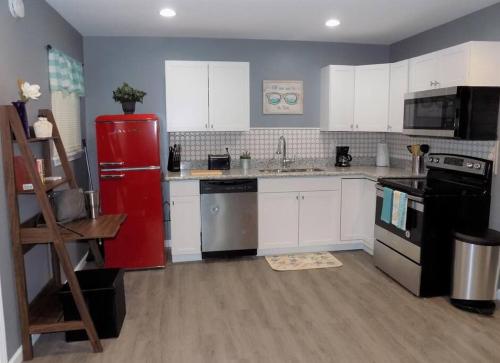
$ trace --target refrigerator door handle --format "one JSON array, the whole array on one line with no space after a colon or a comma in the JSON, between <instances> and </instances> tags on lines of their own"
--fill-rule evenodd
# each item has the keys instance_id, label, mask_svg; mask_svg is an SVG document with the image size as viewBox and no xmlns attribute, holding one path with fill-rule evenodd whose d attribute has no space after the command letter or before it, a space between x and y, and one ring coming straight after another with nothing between
<instances>
[{"instance_id":1,"label":"refrigerator door handle","mask_svg":"<svg viewBox=\"0 0 500 363\"><path fill-rule=\"evenodd\" d=\"M125 176L125 174L107 174L105 175L101 175L101 179L107 180L112 179L123 179Z\"/></svg>"},{"instance_id":2,"label":"refrigerator door handle","mask_svg":"<svg viewBox=\"0 0 500 363\"><path fill-rule=\"evenodd\" d=\"M123 162L101 162L98 164L102 167L111 166L122 166L126 163L122 161Z\"/></svg>"}]
</instances>

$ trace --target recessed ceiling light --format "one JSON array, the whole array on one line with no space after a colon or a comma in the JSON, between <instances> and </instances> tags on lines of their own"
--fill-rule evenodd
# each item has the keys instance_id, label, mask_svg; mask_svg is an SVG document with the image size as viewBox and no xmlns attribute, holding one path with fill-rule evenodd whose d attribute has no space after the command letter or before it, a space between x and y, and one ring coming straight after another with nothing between
<instances>
[{"instance_id":1,"label":"recessed ceiling light","mask_svg":"<svg viewBox=\"0 0 500 363\"><path fill-rule=\"evenodd\" d=\"M160 11L160 15L164 17L168 17L168 18L176 16L176 12L172 9L168 8L165 8Z\"/></svg>"},{"instance_id":2,"label":"recessed ceiling light","mask_svg":"<svg viewBox=\"0 0 500 363\"><path fill-rule=\"evenodd\" d=\"M337 19L330 19L326 21L325 25L328 27L335 27L340 25L340 21Z\"/></svg>"}]
</instances>

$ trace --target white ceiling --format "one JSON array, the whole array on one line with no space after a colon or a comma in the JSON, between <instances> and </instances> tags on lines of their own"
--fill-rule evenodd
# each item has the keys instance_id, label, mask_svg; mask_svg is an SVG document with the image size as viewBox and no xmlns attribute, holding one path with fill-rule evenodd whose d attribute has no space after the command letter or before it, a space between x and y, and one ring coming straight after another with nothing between
<instances>
[{"instance_id":1,"label":"white ceiling","mask_svg":"<svg viewBox=\"0 0 500 363\"><path fill-rule=\"evenodd\" d=\"M55 9L85 36L157 36L297 40L389 44L460 17L498 2L498 0L47 0ZM173 8L178 13L175 18L167 19L159 16L159 10L165 7ZM338 18L342 23L338 28L329 29L323 25L328 18Z\"/></svg>"}]
</instances>

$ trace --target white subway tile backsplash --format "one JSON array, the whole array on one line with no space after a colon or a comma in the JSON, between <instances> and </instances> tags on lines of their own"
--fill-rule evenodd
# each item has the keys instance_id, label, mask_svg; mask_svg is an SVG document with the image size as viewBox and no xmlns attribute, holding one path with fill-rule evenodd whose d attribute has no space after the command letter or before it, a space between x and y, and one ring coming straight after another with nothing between
<instances>
[{"instance_id":1,"label":"white subway tile backsplash","mask_svg":"<svg viewBox=\"0 0 500 363\"><path fill-rule=\"evenodd\" d=\"M497 141L467 141L435 138L415 137L411 137L401 134L387 134L386 141L388 144L391 157L396 159L411 160L411 155L407 150L406 146L412 144L430 144L430 153L447 153L467 155L496 161Z\"/></svg>"},{"instance_id":2,"label":"white subway tile backsplash","mask_svg":"<svg viewBox=\"0 0 500 363\"><path fill-rule=\"evenodd\" d=\"M207 154L224 153L227 146L232 155L236 156L245 151L249 151L254 159L270 159L274 157L279 137L282 135L286 137L288 154L298 159L319 158L330 158L335 156L335 146L350 146L350 152L353 157L375 157L377 143L385 141L385 133L343 132L321 132L317 129L287 129L272 128L268 129L253 129L248 132L185 132L169 133L169 139L170 145L181 144L183 149L182 156L185 161L207 160Z\"/></svg>"},{"instance_id":3,"label":"white subway tile backsplash","mask_svg":"<svg viewBox=\"0 0 500 363\"><path fill-rule=\"evenodd\" d=\"M386 133L352 132L320 132L319 129L301 128L292 129L288 128L256 128L246 132L185 132L169 133L169 139L170 145L181 144L183 149L182 155L183 161L205 161L208 154L224 153L227 146L234 159L244 151L249 151L253 159L268 160L274 157L279 137L283 135L286 139L289 156L298 159L326 159L335 157L335 146L349 146L351 155L356 159L374 158L376 154L377 142L387 142L392 159L407 161L411 159L411 155L407 150L406 146L414 143L430 145L431 152L440 152L469 155L496 161L497 147L497 141L466 141L432 138L410 137L402 134Z\"/></svg>"}]
</instances>

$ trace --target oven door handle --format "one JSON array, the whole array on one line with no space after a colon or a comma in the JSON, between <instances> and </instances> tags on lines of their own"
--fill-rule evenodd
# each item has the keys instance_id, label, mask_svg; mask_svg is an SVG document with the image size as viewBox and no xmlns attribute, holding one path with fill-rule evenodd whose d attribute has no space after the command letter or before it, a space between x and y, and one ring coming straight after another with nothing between
<instances>
[{"instance_id":1,"label":"oven door handle","mask_svg":"<svg viewBox=\"0 0 500 363\"><path fill-rule=\"evenodd\" d=\"M408 195L408 208L410 208L416 210L423 213L424 209L423 198L417 197L412 196ZM377 187L376 195L379 197L383 198L383 191Z\"/></svg>"},{"instance_id":2,"label":"oven door handle","mask_svg":"<svg viewBox=\"0 0 500 363\"><path fill-rule=\"evenodd\" d=\"M408 199L419 203L423 203L424 199L421 197L414 196L407 193ZM376 186L377 192L377 196L383 196L383 187L379 185Z\"/></svg>"}]
</instances>

